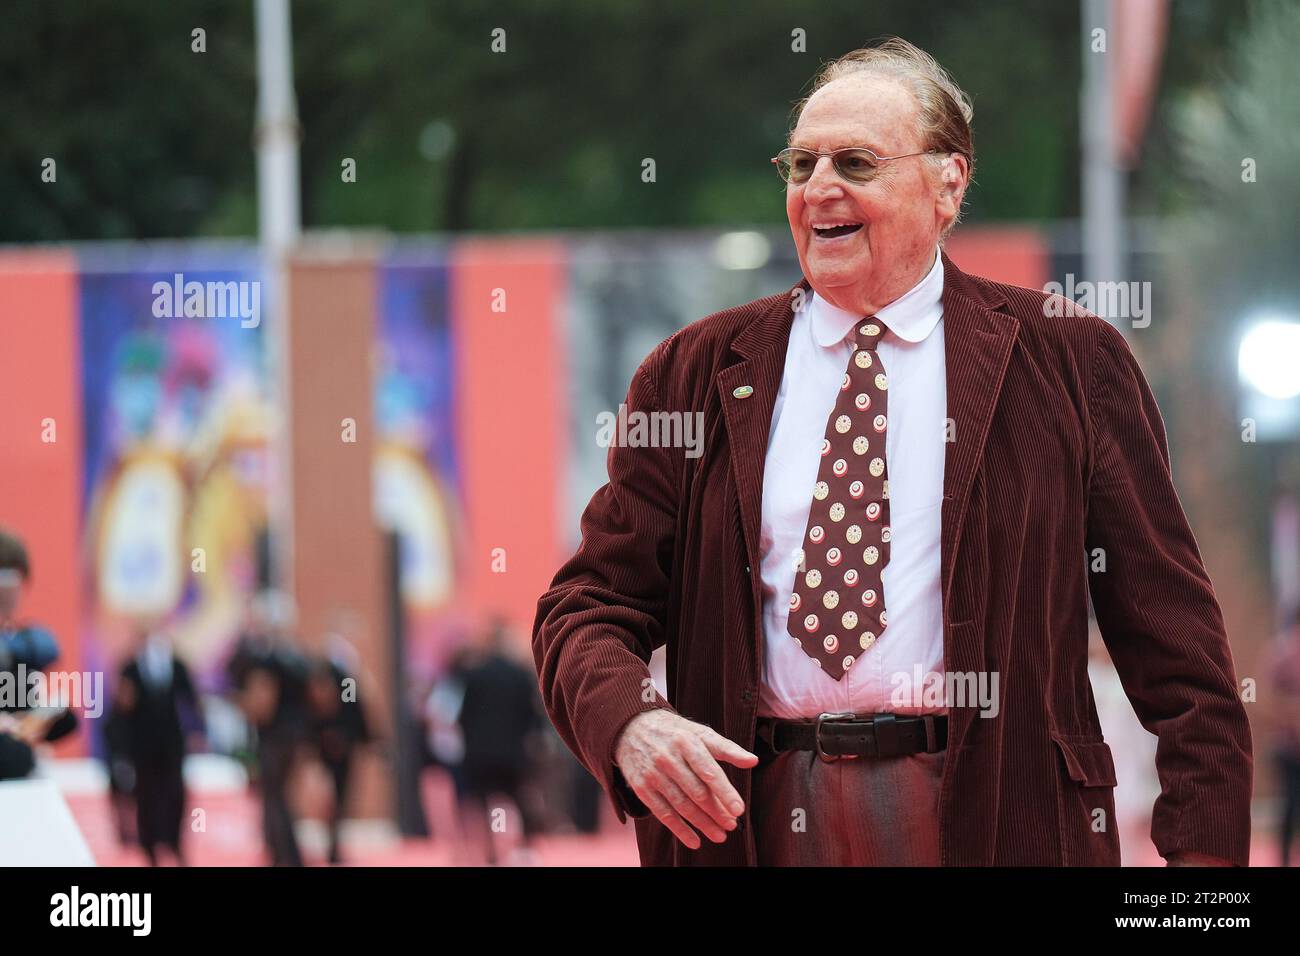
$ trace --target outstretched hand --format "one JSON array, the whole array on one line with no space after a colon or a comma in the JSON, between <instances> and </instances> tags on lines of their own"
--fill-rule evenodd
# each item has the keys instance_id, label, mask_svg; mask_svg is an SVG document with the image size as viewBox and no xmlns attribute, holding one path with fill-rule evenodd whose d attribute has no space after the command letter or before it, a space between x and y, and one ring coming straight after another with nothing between
<instances>
[{"instance_id":1,"label":"outstretched hand","mask_svg":"<svg viewBox=\"0 0 1300 956\"><path fill-rule=\"evenodd\" d=\"M665 708L641 713L627 723L615 748L615 761L629 786L652 813L687 847L697 850L701 844L696 829L717 844L726 841L726 831L734 830L745 808L742 799L720 766L720 760L741 768L755 767L759 758L704 724L695 723Z\"/></svg>"}]
</instances>

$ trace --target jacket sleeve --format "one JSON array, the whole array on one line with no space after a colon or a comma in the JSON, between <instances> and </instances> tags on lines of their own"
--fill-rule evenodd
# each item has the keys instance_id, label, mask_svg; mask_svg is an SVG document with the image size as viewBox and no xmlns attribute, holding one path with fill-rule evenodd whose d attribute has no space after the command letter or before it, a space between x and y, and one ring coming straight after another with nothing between
<instances>
[{"instance_id":1,"label":"jacket sleeve","mask_svg":"<svg viewBox=\"0 0 1300 956\"><path fill-rule=\"evenodd\" d=\"M653 686L648 664L652 651L664 643L678 507L678 468L673 449L660 447L621 447L613 441L606 456L609 481L594 494L581 517L581 543L576 553L560 568L538 605L533 634L533 648L544 706L562 739L606 790L620 821L651 813L627 785L614 762L614 747L623 728L632 717L655 708L672 708ZM627 393L626 415L661 411L658 378L665 342L638 367Z\"/></svg>"},{"instance_id":2,"label":"jacket sleeve","mask_svg":"<svg viewBox=\"0 0 1300 956\"><path fill-rule=\"evenodd\" d=\"M1088 489L1087 549L1104 548L1106 570L1089 573L1090 592L1102 637L1140 723L1158 737L1156 763L1162 790L1154 805L1151 835L1157 850L1166 858L1179 851L1199 852L1244 866L1248 864L1253 761L1250 727L1238 693L1232 658L1219 605L1172 480L1164 426L1152 392L1120 331L1101 321L1100 336L1093 358L1088 398L1092 463Z\"/></svg>"}]
</instances>

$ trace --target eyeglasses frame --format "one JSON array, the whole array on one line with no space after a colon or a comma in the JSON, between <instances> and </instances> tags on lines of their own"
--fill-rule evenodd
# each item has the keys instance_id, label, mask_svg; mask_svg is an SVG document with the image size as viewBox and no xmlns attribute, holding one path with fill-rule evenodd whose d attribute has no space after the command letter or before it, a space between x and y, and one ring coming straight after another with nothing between
<instances>
[{"instance_id":1,"label":"eyeglasses frame","mask_svg":"<svg viewBox=\"0 0 1300 956\"><path fill-rule=\"evenodd\" d=\"M864 182L851 179L840 170L834 158L838 154L850 151L868 152L877 166L883 163L922 155L941 154L946 151L935 149L931 149L895 156L881 156L869 147L861 146L852 146L826 152L820 152L800 147L787 146L769 161L777 167L780 176L780 163L782 154L795 149L818 158L827 157L832 158L832 167L840 178L853 185L864 185ZM782 176L783 182L795 185L803 185L807 183L807 178L801 182L795 182Z\"/></svg>"}]
</instances>

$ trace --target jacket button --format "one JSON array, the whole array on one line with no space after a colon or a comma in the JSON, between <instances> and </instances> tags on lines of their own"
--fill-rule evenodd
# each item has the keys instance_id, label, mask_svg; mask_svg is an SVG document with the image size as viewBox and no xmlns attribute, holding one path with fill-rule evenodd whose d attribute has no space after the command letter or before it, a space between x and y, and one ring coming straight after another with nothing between
<instances>
[{"instance_id":1,"label":"jacket button","mask_svg":"<svg viewBox=\"0 0 1300 956\"><path fill-rule=\"evenodd\" d=\"M751 573L751 569L749 565L745 565L745 571L748 575L749 574Z\"/></svg>"},{"instance_id":2,"label":"jacket button","mask_svg":"<svg viewBox=\"0 0 1300 956\"><path fill-rule=\"evenodd\" d=\"M753 690L749 688L742 689L741 698L744 703L750 703L753 699Z\"/></svg>"}]
</instances>

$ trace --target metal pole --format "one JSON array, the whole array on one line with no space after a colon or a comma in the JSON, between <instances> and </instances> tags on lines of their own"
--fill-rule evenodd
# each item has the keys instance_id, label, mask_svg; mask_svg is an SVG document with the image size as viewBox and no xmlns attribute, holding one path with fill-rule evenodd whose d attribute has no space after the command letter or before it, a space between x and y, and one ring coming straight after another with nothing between
<instances>
[{"instance_id":1,"label":"metal pole","mask_svg":"<svg viewBox=\"0 0 1300 956\"><path fill-rule=\"evenodd\" d=\"M1110 34L1109 0L1081 0L1083 83L1081 96L1082 198L1082 223L1085 279L1093 282L1120 281L1124 265L1123 207L1124 203L1124 178L1118 160L1117 130L1115 126L1114 43L1118 39ZM1105 52L1094 52L1094 30L1105 30Z\"/></svg>"},{"instance_id":2,"label":"metal pole","mask_svg":"<svg viewBox=\"0 0 1300 956\"><path fill-rule=\"evenodd\" d=\"M274 302L266 343L278 419L274 427L272 476L268 496L272 578L277 588L293 593L293 521L290 384L288 259L301 234L298 140L299 132L293 83L293 61L289 0L255 0L258 94L255 136L258 176L259 237L262 253L263 275L272 288L268 300Z\"/></svg>"}]
</instances>

